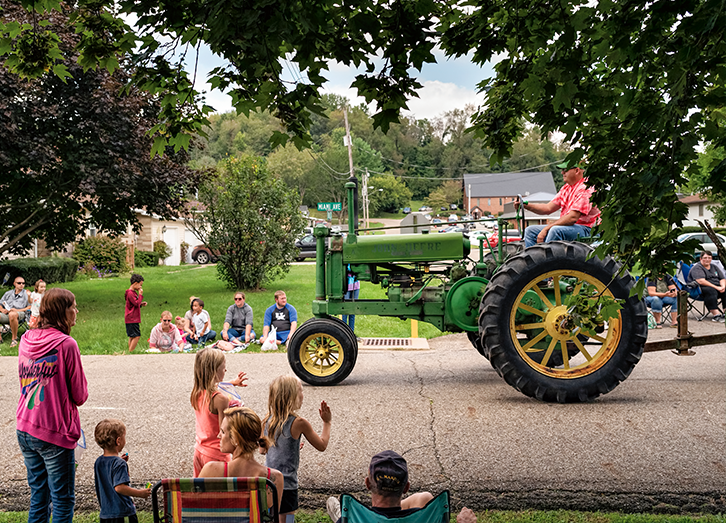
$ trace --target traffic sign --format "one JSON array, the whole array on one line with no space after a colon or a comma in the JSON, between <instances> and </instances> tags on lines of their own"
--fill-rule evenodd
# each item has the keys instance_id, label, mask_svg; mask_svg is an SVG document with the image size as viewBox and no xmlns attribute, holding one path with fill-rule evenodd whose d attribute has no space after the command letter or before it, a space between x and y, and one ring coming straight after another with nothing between
<instances>
[{"instance_id":1,"label":"traffic sign","mask_svg":"<svg viewBox=\"0 0 726 523\"><path fill-rule=\"evenodd\" d=\"M319 202L317 205L317 211L342 211L342 202Z\"/></svg>"}]
</instances>

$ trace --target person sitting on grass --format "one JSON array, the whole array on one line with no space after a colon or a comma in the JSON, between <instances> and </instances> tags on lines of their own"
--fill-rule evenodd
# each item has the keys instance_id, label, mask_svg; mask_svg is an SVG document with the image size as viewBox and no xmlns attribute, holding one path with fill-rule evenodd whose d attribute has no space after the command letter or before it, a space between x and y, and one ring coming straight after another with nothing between
<instances>
[{"instance_id":1,"label":"person sitting on grass","mask_svg":"<svg viewBox=\"0 0 726 523\"><path fill-rule=\"evenodd\" d=\"M6 292L0 300L0 324L10 325L12 338L11 347L16 347L18 344L18 331L20 323L27 320L30 316L29 310L31 307L28 300L28 295L24 288L25 284L25 280L22 276L18 276L13 281L14 288Z\"/></svg>"},{"instance_id":2,"label":"person sitting on grass","mask_svg":"<svg viewBox=\"0 0 726 523\"><path fill-rule=\"evenodd\" d=\"M265 312L263 324L263 335L260 339L260 343L264 344L270 332L271 326L276 327L276 343L279 345L286 343L289 337L293 335L297 327L297 313L295 308L291 305L287 303L287 298L285 292L280 290L275 292L274 296L275 300L275 304L269 307Z\"/></svg>"},{"instance_id":3,"label":"person sitting on grass","mask_svg":"<svg viewBox=\"0 0 726 523\"><path fill-rule=\"evenodd\" d=\"M391 450L387 450L374 455L371 460L365 482L366 489L371 492L371 507L373 511L388 518L397 518L407 516L422 508L435 497L429 492L421 492L409 495L404 500L403 496L410 488L408 477L407 462L402 456ZM330 496L327 501L327 512L333 522L341 523L341 511L339 499ZM456 518L457 523L476 523L476 517L473 511L464 506Z\"/></svg>"},{"instance_id":4,"label":"person sitting on grass","mask_svg":"<svg viewBox=\"0 0 726 523\"><path fill-rule=\"evenodd\" d=\"M204 310L204 304L203 300L197 298L192 303L192 309L194 313L192 317L192 322L194 327L194 331L191 336L190 342L195 342L201 346L205 344L208 341L214 340L216 336L216 332L211 329L211 321L208 312Z\"/></svg>"},{"instance_id":5,"label":"person sitting on grass","mask_svg":"<svg viewBox=\"0 0 726 523\"><path fill-rule=\"evenodd\" d=\"M237 344L247 344L254 340L256 335L253 329L253 312L251 307L245 303L245 294L242 292L237 292L234 296L235 303L228 307L223 328L221 335L224 340Z\"/></svg>"},{"instance_id":6,"label":"person sitting on grass","mask_svg":"<svg viewBox=\"0 0 726 523\"><path fill-rule=\"evenodd\" d=\"M154 349L161 352L170 352L176 349L182 352L184 342L177 327L173 324L172 313L169 311L163 311L161 315L161 321L151 331L149 342L150 349Z\"/></svg>"}]
</instances>

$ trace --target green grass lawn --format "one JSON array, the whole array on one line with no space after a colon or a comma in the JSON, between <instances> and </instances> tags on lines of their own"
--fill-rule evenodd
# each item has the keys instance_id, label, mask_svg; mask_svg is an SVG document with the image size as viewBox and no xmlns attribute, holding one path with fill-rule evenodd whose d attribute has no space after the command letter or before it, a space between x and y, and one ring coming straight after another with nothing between
<instances>
[{"instance_id":1,"label":"green grass lawn","mask_svg":"<svg viewBox=\"0 0 726 523\"><path fill-rule=\"evenodd\" d=\"M189 297L193 295L202 298L210 315L213 329L220 335L226 310L233 302L233 295L217 277L216 267L194 265L171 267L140 268L136 271L144 276L144 299L149 305L141 309L141 327L142 337L136 350L143 353L148 347L147 340L154 325L159 322L161 312L168 310L174 315L183 316L189 306ZM128 275L124 277L88 280L48 286L62 286L75 294L79 312L76 325L71 335L77 340L82 354L118 354L128 351L124 320L124 294L129 285ZM287 275L267 286L266 290L246 293L246 301L254 310L254 331L261 336L264 310L274 303L274 292L281 289L287 293L288 301L298 310L299 324L312 317L311 306L315 291L314 263L298 265L292 265ZM372 316L356 316L356 334L361 337L410 337L410 321ZM378 286L362 281L360 298L385 298L385 292ZM421 322L418 335L428 338L442 334L433 326ZM11 349L6 343L0 346L2 356L17 356L17 348ZM252 345L247 351L259 351L259 345Z\"/></svg>"},{"instance_id":2,"label":"green grass lawn","mask_svg":"<svg viewBox=\"0 0 726 523\"><path fill-rule=\"evenodd\" d=\"M723 515L694 515L690 516L642 514L631 514L567 511L487 511L477 512L477 522L482 523L722 523L726 520ZM295 516L295 521L299 523L330 523L330 519L324 510L311 511L307 510L298 510ZM0 512L0 523L27 523L28 512ZM98 512L93 513L75 513L73 523L98 523ZM138 513L139 523L153 523L153 517L151 512L142 511ZM451 523L455 522L455 515L451 515Z\"/></svg>"}]
</instances>

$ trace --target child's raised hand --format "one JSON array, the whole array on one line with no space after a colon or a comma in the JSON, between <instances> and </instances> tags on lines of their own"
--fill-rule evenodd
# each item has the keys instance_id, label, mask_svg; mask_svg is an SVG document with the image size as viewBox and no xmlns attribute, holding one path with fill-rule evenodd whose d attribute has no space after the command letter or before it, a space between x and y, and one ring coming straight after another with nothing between
<instances>
[{"instance_id":1,"label":"child's raised hand","mask_svg":"<svg viewBox=\"0 0 726 523\"><path fill-rule=\"evenodd\" d=\"M248 385L244 382L248 379L245 372L240 372L237 377L230 382L231 383L235 386L241 387L245 387Z\"/></svg>"},{"instance_id":2,"label":"child's raised hand","mask_svg":"<svg viewBox=\"0 0 726 523\"><path fill-rule=\"evenodd\" d=\"M331 412L329 407L325 401L321 401L321 405L319 411L320 416L324 423L330 423L332 418Z\"/></svg>"}]
</instances>

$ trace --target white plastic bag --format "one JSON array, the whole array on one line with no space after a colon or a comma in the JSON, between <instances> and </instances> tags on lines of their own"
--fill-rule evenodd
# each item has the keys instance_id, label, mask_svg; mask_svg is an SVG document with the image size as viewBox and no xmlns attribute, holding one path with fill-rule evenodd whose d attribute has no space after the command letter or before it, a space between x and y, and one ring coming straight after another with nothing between
<instances>
[{"instance_id":1,"label":"white plastic bag","mask_svg":"<svg viewBox=\"0 0 726 523\"><path fill-rule=\"evenodd\" d=\"M276 337L276 327L272 326L265 342L262 344L261 351L266 351L277 350Z\"/></svg>"}]
</instances>

